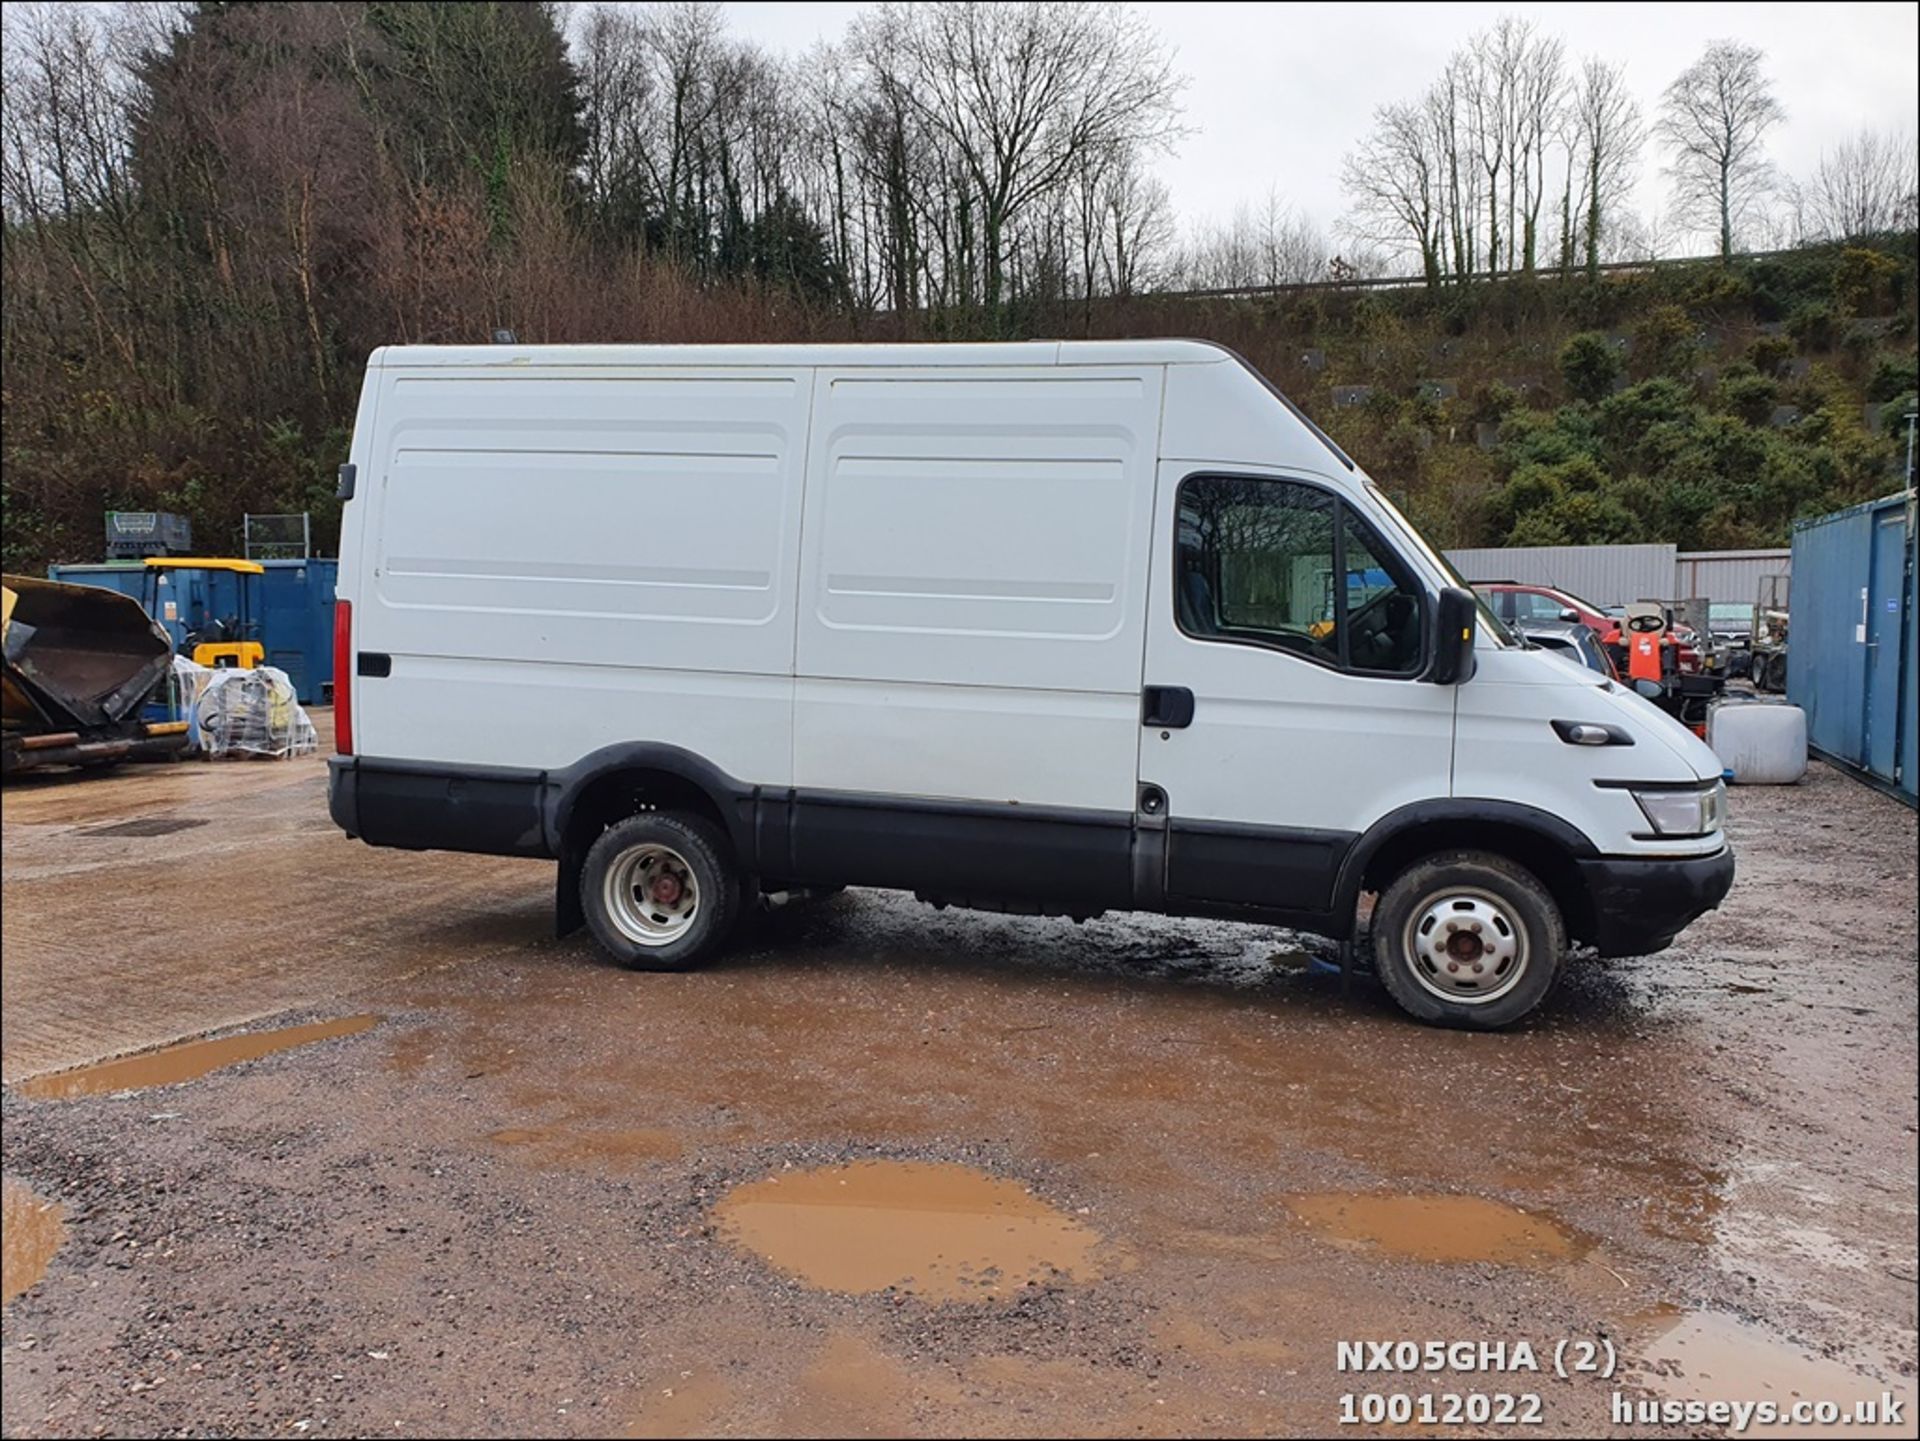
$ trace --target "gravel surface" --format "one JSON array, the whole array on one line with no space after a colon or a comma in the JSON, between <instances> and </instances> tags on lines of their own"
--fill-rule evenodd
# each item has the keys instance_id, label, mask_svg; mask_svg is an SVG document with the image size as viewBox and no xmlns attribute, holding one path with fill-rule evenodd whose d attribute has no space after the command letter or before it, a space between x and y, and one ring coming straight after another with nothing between
<instances>
[{"instance_id":1,"label":"gravel surface","mask_svg":"<svg viewBox=\"0 0 1920 1441\"><path fill-rule=\"evenodd\" d=\"M1608 1340L1630 1360L1629 1386L1680 1396L1706 1379L1659 1357L1661 1338L1704 1314L1735 1326L1755 1386L1788 1354L1862 1395L1913 1387L1916 1307L1916 869L1914 813L1821 767L1798 788L1735 791L1731 824L1741 872L1729 902L1657 958L1577 963L1541 1017L1505 1036L1437 1032L1404 1021L1376 985L1317 971L1324 944L1271 929L1120 915L1087 924L942 911L874 891L757 919L722 963L689 976L623 973L583 939L550 939L550 868L468 857L379 854L330 834L310 763L281 768L191 767L5 794L5 1065L8 1082L268 1013L276 1026L371 1012L380 1024L161 1088L72 1100L4 1099L5 1174L64 1207L67 1235L38 1284L7 1305L0 1342L6 1435L1325 1434L1346 1391L1539 1391L1549 1434L1605 1432L1611 1383L1537 1375L1352 1376L1334 1369L1339 1339ZM726 1242L712 1209L734 1184L787 1170L875 1158L954 1162L1015 1181L1100 1234L1100 1280L1042 1283L982 1304L821 1292ZM1424 1262L1303 1226L1287 1199L1338 1192L1475 1195L1553 1222L1579 1243L1550 1263ZM140 814L209 820L151 836L86 833Z\"/></svg>"}]
</instances>

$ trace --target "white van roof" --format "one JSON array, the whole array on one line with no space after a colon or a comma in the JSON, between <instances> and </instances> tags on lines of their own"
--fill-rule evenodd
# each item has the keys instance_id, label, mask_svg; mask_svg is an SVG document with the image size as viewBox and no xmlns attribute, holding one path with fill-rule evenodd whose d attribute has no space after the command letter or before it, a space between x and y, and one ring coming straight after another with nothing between
<instances>
[{"instance_id":1,"label":"white van roof","mask_svg":"<svg viewBox=\"0 0 1920 1441\"><path fill-rule=\"evenodd\" d=\"M381 347L368 361L374 367L552 366L557 367L652 366L753 366L782 367L941 366L1215 364L1232 359L1230 352L1209 342L1178 339L907 344L729 345L408 345Z\"/></svg>"}]
</instances>

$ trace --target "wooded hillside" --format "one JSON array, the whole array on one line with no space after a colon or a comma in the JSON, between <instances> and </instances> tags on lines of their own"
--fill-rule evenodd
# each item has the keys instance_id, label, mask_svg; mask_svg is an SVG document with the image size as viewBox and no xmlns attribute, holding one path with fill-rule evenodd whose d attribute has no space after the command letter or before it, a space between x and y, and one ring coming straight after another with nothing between
<instances>
[{"instance_id":1,"label":"wooded hillside","mask_svg":"<svg viewBox=\"0 0 1920 1441\"><path fill-rule=\"evenodd\" d=\"M1843 234L1784 256L1614 274L1621 116L1577 113L1608 98L1525 35L1484 36L1487 70L1448 70L1457 95L1516 105L1511 128L1408 131L1413 149L1349 157L1357 208L1343 257L1277 202L1179 244L1150 158L1179 135L1179 79L1160 40L1122 9L1062 4L873 6L839 46L787 63L730 37L713 6L598 7L563 18L548 5L355 2L8 10L0 146L5 556L8 570L98 557L106 508L184 511L204 549L237 549L244 512L311 510L323 549L337 533L333 472L345 453L364 356L379 344L486 340L677 342L1153 335L1209 336L1237 348L1324 423L1442 544L1659 539L1695 546L1779 543L1792 519L1890 488L1896 445L1883 414L1914 391L1915 240L1901 175L1813 234ZM1440 211L1400 217L1365 185L1446 149L1511 160L1500 185L1440 195ZM1332 287L1229 300L1156 296L1170 286L1248 285L1333 280ZM1371 293L1345 285L1400 263L1422 275L1414 289ZM1563 146L1561 191L1541 179L1549 144ZM1572 129L1541 129L1545 104Z\"/></svg>"}]
</instances>

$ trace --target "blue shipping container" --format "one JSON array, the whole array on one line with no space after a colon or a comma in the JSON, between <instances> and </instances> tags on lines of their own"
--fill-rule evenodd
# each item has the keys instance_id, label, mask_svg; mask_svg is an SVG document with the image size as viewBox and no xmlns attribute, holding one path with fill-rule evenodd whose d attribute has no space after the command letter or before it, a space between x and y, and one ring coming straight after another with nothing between
<instances>
[{"instance_id":1,"label":"blue shipping container","mask_svg":"<svg viewBox=\"0 0 1920 1441\"><path fill-rule=\"evenodd\" d=\"M1807 715L1809 743L1816 752L1884 783L1914 804L1920 773L1920 754L1915 753L1920 616L1916 601L1917 543L1914 495L1908 491L1797 525L1794 532L1789 636L1788 695Z\"/></svg>"},{"instance_id":2,"label":"blue shipping container","mask_svg":"<svg viewBox=\"0 0 1920 1441\"><path fill-rule=\"evenodd\" d=\"M50 579L111 589L138 599L165 628L178 651L189 633L211 617L230 617L241 613L239 586L244 582L252 585L252 615L269 664L287 672L303 705L331 701L333 677L332 623L339 560L330 558L263 561L260 576L244 576L225 570L168 569L158 574L141 564L76 564L49 566Z\"/></svg>"},{"instance_id":3,"label":"blue shipping container","mask_svg":"<svg viewBox=\"0 0 1920 1441\"><path fill-rule=\"evenodd\" d=\"M333 684L333 616L339 560L310 558L303 560L271 560L261 562L264 573L259 578L258 616L267 663L287 672L303 705L331 701Z\"/></svg>"}]
</instances>

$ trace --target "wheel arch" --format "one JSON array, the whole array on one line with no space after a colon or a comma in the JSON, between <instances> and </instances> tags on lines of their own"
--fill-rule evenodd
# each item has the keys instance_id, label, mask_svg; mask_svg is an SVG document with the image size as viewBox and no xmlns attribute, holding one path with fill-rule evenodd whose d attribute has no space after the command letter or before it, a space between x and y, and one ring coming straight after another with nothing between
<instances>
[{"instance_id":1,"label":"wheel arch","mask_svg":"<svg viewBox=\"0 0 1920 1441\"><path fill-rule=\"evenodd\" d=\"M643 809L684 810L701 815L718 825L742 860L752 855L746 802L752 791L703 758L678 747L652 742L633 742L604 747L565 769L550 773L547 818L550 844L556 854L582 853L605 826Z\"/></svg>"},{"instance_id":2,"label":"wheel arch","mask_svg":"<svg viewBox=\"0 0 1920 1441\"><path fill-rule=\"evenodd\" d=\"M1596 917L1587 885L1578 863L1599 854L1590 840L1566 820L1536 808L1513 802L1459 799L1417 802L1381 818L1354 843L1343 862L1335 883L1334 915L1352 917L1362 891L1379 891L1404 869L1425 856L1444 851L1477 850L1499 855L1525 868L1547 888L1558 907L1569 936L1586 941L1594 934Z\"/></svg>"}]
</instances>

